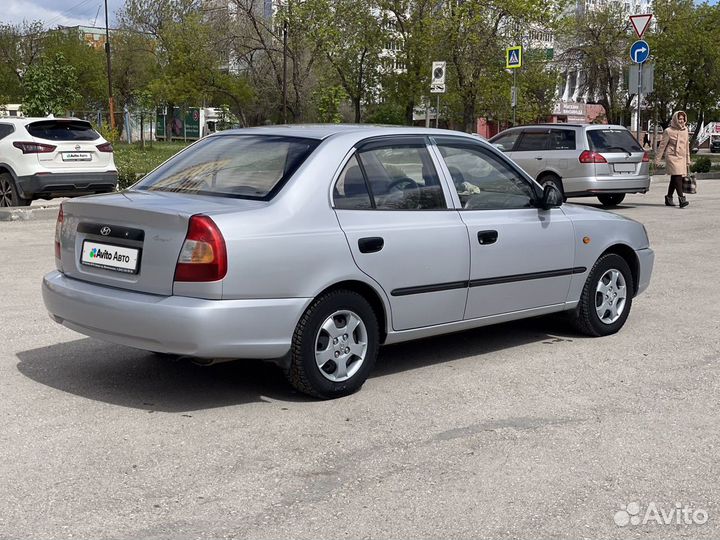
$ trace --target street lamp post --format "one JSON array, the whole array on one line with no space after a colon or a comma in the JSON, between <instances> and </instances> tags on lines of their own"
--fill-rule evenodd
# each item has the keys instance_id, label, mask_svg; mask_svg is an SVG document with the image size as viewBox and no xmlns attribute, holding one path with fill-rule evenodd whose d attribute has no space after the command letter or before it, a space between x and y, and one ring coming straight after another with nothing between
<instances>
[{"instance_id":1,"label":"street lamp post","mask_svg":"<svg viewBox=\"0 0 720 540\"><path fill-rule=\"evenodd\" d=\"M107 0L104 0L105 14L105 23L106 37L105 48L107 63L108 94L109 100L110 122L111 129L115 130L116 125L114 115L114 104L112 86L111 63L111 57L109 31L108 10Z\"/></svg>"}]
</instances>

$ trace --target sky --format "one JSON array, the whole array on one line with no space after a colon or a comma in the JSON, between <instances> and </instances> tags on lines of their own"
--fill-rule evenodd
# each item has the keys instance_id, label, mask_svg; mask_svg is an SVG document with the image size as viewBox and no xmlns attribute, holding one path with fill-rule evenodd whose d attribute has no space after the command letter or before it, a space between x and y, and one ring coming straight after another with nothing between
<instances>
[{"instance_id":1,"label":"sky","mask_svg":"<svg viewBox=\"0 0 720 540\"><path fill-rule=\"evenodd\" d=\"M104 26L104 0L2 0L3 7L0 11L0 22L6 24L18 24L25 20L31 21L40 19L47 27L83 25L92 26L97 17L96 26ZM115 12L124 4L124 0L108 0L108 8L111 27L115 20Z\"/></svg>"}]
</instances>

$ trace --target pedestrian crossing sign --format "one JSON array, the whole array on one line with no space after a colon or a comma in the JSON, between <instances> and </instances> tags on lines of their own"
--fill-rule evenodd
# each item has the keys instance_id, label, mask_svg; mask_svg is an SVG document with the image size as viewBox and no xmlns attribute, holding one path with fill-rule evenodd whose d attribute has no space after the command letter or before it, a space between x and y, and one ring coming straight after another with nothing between
<instances>
[{"instance_id":1,"label":"pedestrian crossing sign","mask_svg":"<svg viewBox=\"0 0 720 540\"><path fill-rule=\"evenodd\" d=\"M511 69L518 68L522 68L522 46L514 46L506 49L506 68Z\"/></svg>"}]
</instances>

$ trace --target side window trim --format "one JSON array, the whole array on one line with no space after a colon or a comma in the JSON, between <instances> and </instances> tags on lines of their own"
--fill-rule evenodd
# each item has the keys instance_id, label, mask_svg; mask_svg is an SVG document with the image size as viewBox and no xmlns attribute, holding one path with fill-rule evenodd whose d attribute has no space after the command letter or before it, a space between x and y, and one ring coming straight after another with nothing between
<instances>
[{"instance_id":1,"label":"side window trim","mask_svg":"<svg viewBox=\"0 0 720 540\"><path fill-rule=\"evenodd\" d=\"M373 211L400 211L405 212L419 211L423 212L434 211L448 211L455 210L452 190L448 189L443 177L440 173L439 161L433 153L431 146L431 138L426 135L408 135L396 136L391 135L371 137L356 143L352 155L356 156L365 180L366 187L370 196ZM444 207L440 208L411 210L398 210L383 208L377 208L375 198L363 160L360 156L362 152L391 147L395 146L424 148L437 175L443 193ZM349 156L333 184L333 188L343 170L350 158Z\"/></svg>"},{"instance_id":2,"label":"side window trim","mask_svg":"<svg viewBox=\"0 0 720 540\"><path fill-rule=\"evenodd\" d=\"M345 211L362 210L367 211L368 209L337 208L334 194L336 186L348 165L354 158L358 165L363 176L363 178L370 200L371 207L370 210L375 210L376 208L375 201L371 190L370 189L366 173L362 163L358 156L358 150L354 146L344 158L335 173L332 181L330 185L329 197L332 210L341 210Z\"/></svg>"},{"instance_id":3,"label":"side window trim","mask_svg":"<svg viewBox=\"0 0 720 540\"><path fill-rule=\"evenodd\" d=\"M462 148L466 148L479 151L482 154L489 154L507 167L519 177L524 180L534 195L534 199L539 200L542 196L542 189L539 184L511 161L503 152L492 149L486 148L484 144L459 137L447 136L436 137L434 135L431 140L442 163L442 170L445 181L451 184L452 201L456 210L469 211L480 211L509 210L507 209L464 209L456 189L452 183L450 173L446 163L440 152L439 146L443 144Z\"/></svg>"}]
</instances>

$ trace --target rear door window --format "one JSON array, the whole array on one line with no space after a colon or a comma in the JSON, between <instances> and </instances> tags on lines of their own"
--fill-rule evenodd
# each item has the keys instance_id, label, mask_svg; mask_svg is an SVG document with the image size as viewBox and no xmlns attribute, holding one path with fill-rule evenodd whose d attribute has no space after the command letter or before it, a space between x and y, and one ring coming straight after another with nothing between
<instances>
[{"instance_id":1,"label":"rear door window","mask_svg":"<svg viewBox=\"0 0 720 540\"><path fill-rule=\"evenodd\" d=\"M135 189L267 200L272 197L318 145L318 140L292 137L235 135L216 135L201 140L175 156L148 175L135 185Z\"/></svg>"},{"instance_id":2,"label":"rear door window","mask_svg":"<svg viewBox=\"0 0 720 540\"><path fill-rule=\"evenodd\" d=\"M576 146L575 131L568 129L552 129L550 131L549 150L575 150Z\"/></svg>"},{"instance_id":3,"label":"rear door window","mask_svg":"<svg viewBox=\"0 0 720 540\"><path fill-rule=\"evenodd\" d=\"M604 128L602 129L592 129L587 131L587 137L591 150L601 153L621 153L642 152L643 150L629 131L623 128Z\"/></svg>"},{"instance_id":4,"label":"rear door window","mask_svg":"<svg viewBox=\"0 0 720 540\"><path fill-rule=\"evenodd\" d=\"M0 139L1 139L9 135L14 132L14 128L12 125L6 124L0 124Z\"/></svg>"},{"instance_id":5,"label":"rear door window","mask_svg":"<svg viewBox=\"0 0 720 540\"><path fill-rule=\"evenodd\" d=\"M446 209L447 205L440 181L427 149L424 143L398 144L391 143L385 146L360 151L359 158L365 171L376 209L388 210L427 210Z\"/></svg>"},{"instance_id":6,"label":"rear door window","mask_svg":"<svg viewBox=\"0 0 720 540\"><path fill-rule=\"evenodd\" d=\"M100 138L100 135L94 130L89 122L77 120L60 120L53 119L34 122L26 126L28 132L32 137L54 141L94 141Z\"/></svg>"},{"instance_id":7,"label":"rear door window","mask_svg":"<svg viewBox=\"0 0 720 540\"><path fill-rule=\"evenodd\" d=\"M549 133L547 129L542 131L524 131L516 148L515 151L539 151L548 149Z\"/></svg>"}]
</instances>

